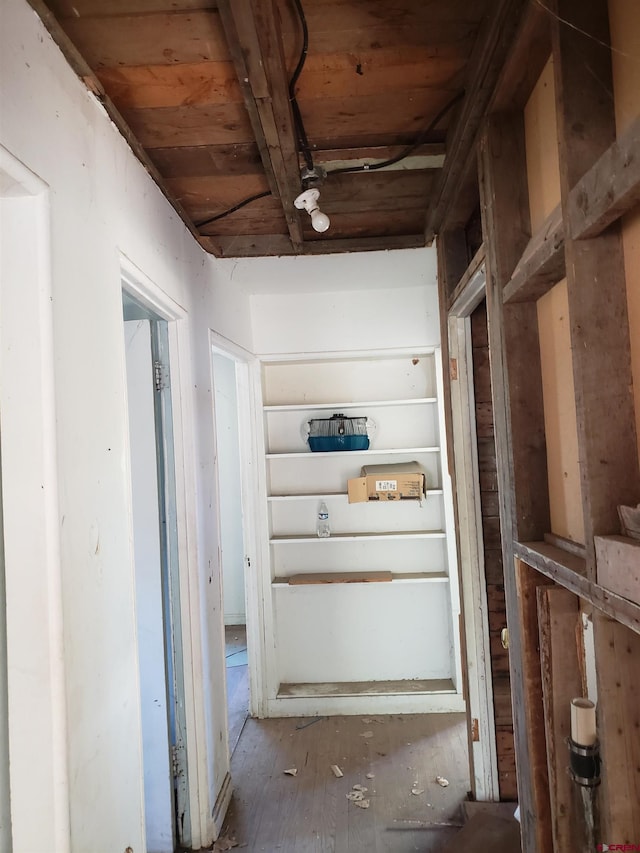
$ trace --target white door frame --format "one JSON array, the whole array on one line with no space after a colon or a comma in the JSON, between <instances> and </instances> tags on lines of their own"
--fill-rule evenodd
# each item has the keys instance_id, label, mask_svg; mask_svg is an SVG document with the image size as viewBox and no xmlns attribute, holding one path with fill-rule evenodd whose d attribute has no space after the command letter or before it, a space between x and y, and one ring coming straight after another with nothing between
<instances>
[{"instance_id":1,"label":"white door frame","mask_svg":"<svg viewBox=\"0 0 640 853\"><path fill-rule=\"evenodd\" d=\"M191 351L187 312L150 279L129 259L121 253L120 262L122 286L137 300L167 321L169 345L170 385L172 402L175 467L175 492L178 535L178 552L182 651L184 678L184 702L186 729L186 757L188 769L188 798L191 836L188 840L189 846L198 849L209 841L211 823L209 798L207 736L205 715L204 682L196 523L197 513L194 435L195 431L191 396L187 391L192 388L191 371Z\"/></svg>"},{"instance_id":2,"label":"white door frame","mask_svg":"<svg viewBox=\"0 0 640 853\"><path fill-rule=\"evenodd\" d=\"M259 383L260 367L256 356L210 329L210 354L217 353L234 361L236 365L241 484L242 524L243 530L246 616L248 667L250 690L250 712L252 716L265 717L267 699L266 692L265 618L261 542L260 482L261 468L257 461L262 458L258 444L263 432L261 420L261 395ZM219 513L220 493L219 471L217 460L214 469L218 499L215 509L216 526L220 535L220 517ZM214 438L217 442L216 412L213 410ZM214 388L213 362L211 358L211 387ZM224 631L224 614L221 610L221 630Z\"/></svg>"},{"instance_id":3,"label":"white door frame","mask_svg":"<svg viewBox=\"0 0 640 853\"><path fill-rule=\"evenodd\" d=\"M54 366L53 301L51 274L49 187L0 144L0 204L12 206L3 212L0 270L0 415L2 438L2 476L5 552L8 705L9 771L13 847L17 850L47 849L67 853L70 849L69 782L68 772L66 690L63 627L63 599L60 545Z\"/></svg>"},{"instance_id":4,"label":"white door frame","mask_svg":"<svg viewBox=\"0 0 640 853\"><path fill-rule=\"evenodd\" d=\"M483 263L471 277L467 285L451 307L448 314L448 341L450 358L456 365L457 377L450 382L457 511L458 515L459 549L467 667L468 701L467 713L471 720L477 720L477 739L470 739L474 789L478 801L498 801L499 795L497 757L484 555L475 411L471 331L471 314L484 298L486 290L486 273Z\"/></svg>"}]
</instances>

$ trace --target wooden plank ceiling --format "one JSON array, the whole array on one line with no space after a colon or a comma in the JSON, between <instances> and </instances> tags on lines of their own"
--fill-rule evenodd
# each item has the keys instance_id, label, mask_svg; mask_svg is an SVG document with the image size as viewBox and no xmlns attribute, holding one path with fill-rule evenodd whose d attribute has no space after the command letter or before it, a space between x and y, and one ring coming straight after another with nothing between
<instances>
[{"instance_id":1,"label":"wooden plank ceiling","mask_svg":"<svg viewBox=\"0 0 640 853\"><path fill-rule=\"evenodd\" d=\"M308 52L295 91L313 162L330 172L320 187L322 210L331 217L330 229L321 235L312 230L309 215L294 209L293 200L302 189L300 171L305 164L288 89L303 46L303 31L295 0L46 0L32 0L35 7L85 79L129 133L137 152L208 251L227 256L310 253L424 245L427 224L443 177L447 139L473 90L487 35L504 0L301 0L308 29ZM391 159L413 144L410 156L385 169L331 174L331 170ZM271 193L209 224L203 224L253 195ZM433 119L457 98L436 126Z\"/></svg>"}]
</instances>

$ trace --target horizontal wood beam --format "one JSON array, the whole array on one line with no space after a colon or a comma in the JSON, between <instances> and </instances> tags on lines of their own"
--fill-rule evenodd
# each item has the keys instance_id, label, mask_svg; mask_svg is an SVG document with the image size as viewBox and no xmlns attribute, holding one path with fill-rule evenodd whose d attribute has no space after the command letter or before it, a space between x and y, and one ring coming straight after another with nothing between
<instances>
[{"instance_id":1,"label":"horizontal wood beam","mask_svg":"<svg viewBox=\"0 0 640 853\"><path fill-rule=\"evenodd\" d=\"M483 243L469 264L450 297L449 302L449 313L458 317L469 316L482 299L484 295L486 284L485 257L485 248Z\"/></svg>"},{"instance_id":2,"label":"horizontal wood beam","mask_svg":"<svg viewBox=\"0 0 640 853\"><path fill-rule=\"evenodd\" d=\"M561 207L558 205L529 242L509 281L504 290L504 302L535 302L565 276L564 229Z\"/></svg>"},{"instance_id":3,"label":"horizontal wood beam","mask_svg":"<svg viewBox=\"0 0 640 853\"><path fill-rule=\"evenodd\" d=\"M517 557L528 565L591 604L599 610L629 628L636 633L640 633L640 606L608 590L586 577L586 560L545 542L528 542L524 543L514 542L514 552Z\"/></svg>"},{"instance_id":4,"label":"horizontal wood beam","mask_svg":"<svg viewBox=\"0 0 640 853\"><path fill-rule=\"evenodd\" d=\"M490 106L490 112L513 111L524 108L537 81L551 53L550 12L541 3L530 2L521 18L513 40L511 49L501 71Z\"/></svg>"},{"instance_id":5,"label":"horizontal wood beam","mask_svg":"<svg viewBox=\"0 0 640 853\"><path fill-rule=\"evenodd\" d=\"M569 225L572 238L578 240L595 237L602 233L607 227L640 203L640 117L638 117L623 135L612 144L570 192L568 207Z\"/></svg>"},{"instance_id":6,"label":"horizontal wood beam","mask_svg":"<svg viewBox=\"0 0 640 853\"><path fill-rule=\"evenodd\" d=\"M281 201L293 249L299 249L303 242L301 223L293 202L301 189L296 136L288 89L288 77L285 65L280 31L273 0L219 0L219 10L253 130L272 192Z\"/></svg>"},{"instance_id":7,"label":"horizontal wood beam","mask_svg":"<svg viewBox=\"0 0 640 853\"><path fill-rule=\"evenodd\" d=\"M424 234L419 234L382 237L362 237L306 241L299 252L294 250L289 239L284 235L250 235L213 237L214 245L218 248L220 257L247 257L278 256L299 254L310 255L415 248L424 246ZM200 243L206 248L205 242L208 238L201 238Z\"/></svg>"}]
</instances>

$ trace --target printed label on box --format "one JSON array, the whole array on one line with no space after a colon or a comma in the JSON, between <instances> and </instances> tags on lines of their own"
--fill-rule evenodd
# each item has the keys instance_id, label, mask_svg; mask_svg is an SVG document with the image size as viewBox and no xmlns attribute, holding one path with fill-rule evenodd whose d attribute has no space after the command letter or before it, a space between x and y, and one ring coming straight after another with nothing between
<instances>
[{"instance_id":1,"label":"printed label on box","mask_svg":"<svg viewBox=\"0 0 640 853\"><path fill-rule=\"evenodd\" d=\"M397 491L397 480L376 480L375 487L376 491Z\"/></svg>"}]
</instances>

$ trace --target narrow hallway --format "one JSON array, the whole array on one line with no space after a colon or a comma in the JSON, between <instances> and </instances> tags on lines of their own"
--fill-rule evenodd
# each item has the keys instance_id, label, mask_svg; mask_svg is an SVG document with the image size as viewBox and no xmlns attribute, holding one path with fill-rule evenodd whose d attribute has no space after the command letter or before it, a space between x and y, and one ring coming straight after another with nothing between
<instances>
[{"instance_id":1,"label":"narrow hallway","mask_svg":"<svg viewBox=\"0 0 640 853\"><path fill-rule=\"evenodd\" d=\"M248 719L232 758L234 794L221 837L236 840L238 847L253 851L292 853L393 853L441 851L461 826L461 804L466 798L469 785L465 715L461 714L370 716L366 717L288 718L264 720ZM365 808L347 797L357 784L364 787ZM331 767L336 764L344 775L339 779ZM447 780L449 785L438 784L437 776ZM297 770L295 775L286 774L286 770Z\"/></svg>"}]
</instances>

